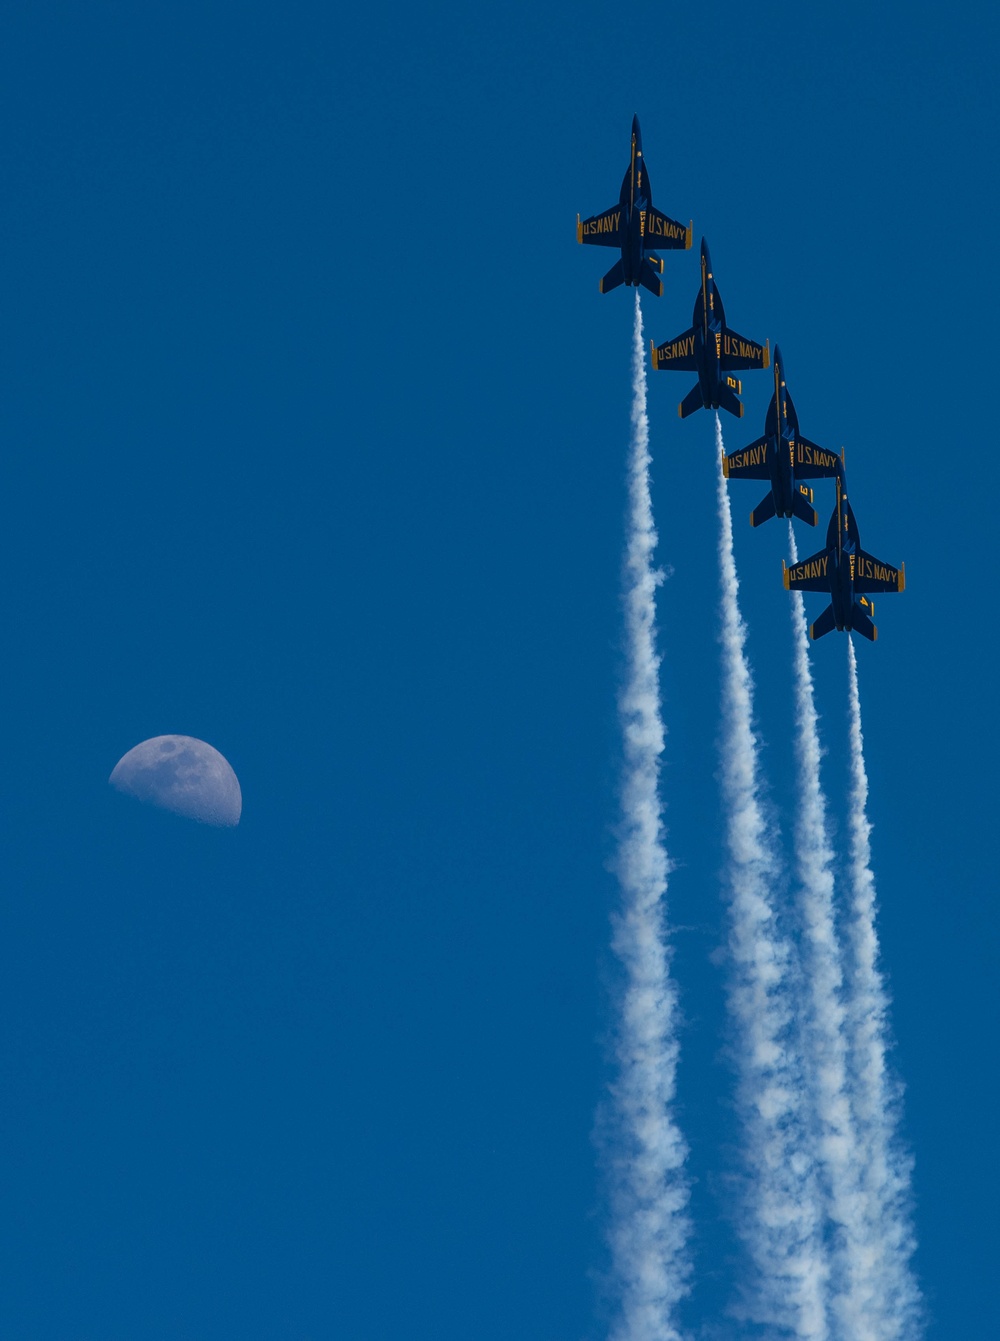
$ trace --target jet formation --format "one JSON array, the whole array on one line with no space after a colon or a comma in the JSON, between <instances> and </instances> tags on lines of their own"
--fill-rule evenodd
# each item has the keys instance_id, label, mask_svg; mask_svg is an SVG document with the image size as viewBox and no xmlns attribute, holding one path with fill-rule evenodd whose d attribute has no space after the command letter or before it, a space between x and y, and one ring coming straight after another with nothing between
<instances>
[{"instance_id":1,"label":"jet formation","mask_svg":"<svg viewBox=\"0 0 1000 1341\"><path fill-rule=\"evenodd\" d=\"M769 481L769 491L749 516L754 528L776 516L797 519L813 527L818 522L812 486L803 481L831 478L835 481L836 501L823 550L789 567L782 562L785 589L828 593L831 602L809 628L814 641L835 629L877 640L871 594L905 590L905 565L890 566L861 549L857 523L847 495L844 456L820 446L801 435L797 413L786 383L781 352L774 348L774 390L765 416L764 433L744 448L721 456L724 477ZM696 372L698 381L680 403L677 411L682 419L701 408L721 410L743 417L742 382L732 373L770 367L770 347L740 335L728 326L706 241L701 239L701 283L695 301L692 326L674 339L650 346L653 370ZM656 250L691 248L692 231L653 208L637 115L633 118L630 163L623 180L618 205L582 221L577 215L577 239L580 243L621 248L621 258L599 282L601 294L623 285L642 286L659 298L663 295L663 263Z\"/></svg>"}]
</instances>

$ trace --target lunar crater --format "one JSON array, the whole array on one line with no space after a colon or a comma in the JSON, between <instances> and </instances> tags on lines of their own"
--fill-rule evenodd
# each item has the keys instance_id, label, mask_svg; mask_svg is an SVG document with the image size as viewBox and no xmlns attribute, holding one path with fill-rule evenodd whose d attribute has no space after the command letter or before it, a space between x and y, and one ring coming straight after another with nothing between
<instances>
[{"instance_id":1,"label":"lunar crater","mask_svg":"<svg viewBox=\"0 0 1000 1341\"><path fill-rule=\"evenodd\" d=\"M127 752L119 761L110 775L109 782L117 790L142 802L206 824L222 827L234 827L239 823L242 809L241 789L235 773L221 752L202 740L182 735L167 735L146 740Z\"/></svg>"}]
</instances>

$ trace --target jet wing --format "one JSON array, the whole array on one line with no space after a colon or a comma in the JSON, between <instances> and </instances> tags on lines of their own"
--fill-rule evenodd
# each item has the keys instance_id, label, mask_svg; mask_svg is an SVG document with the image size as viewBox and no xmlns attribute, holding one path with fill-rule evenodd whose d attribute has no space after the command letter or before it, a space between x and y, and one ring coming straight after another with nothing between
<instances>
[{"instance_id":1,"label":"jet wing","mask_svg":"<svg viewBox=\"0 0 1000 1341\"><path fill-rule=\"evenodd\" d=\"M654 370L665 369L694 372L698 371L698 364L695 352L695 329L691 328L679 336L658 346L654 346L651 340L651 359Z\"/></svg>"},{"instance_id":2,"label":"jet wing","mask_svg":"<svg viewBox=\"0 0 1000 1341\"><path fill-rule=\"evenodd\" d=\"M645 225L645 237L649 246L659 249L690 249L692 242L692 225L685 226L663 214L651 206L646 212Z\"/></svg>"},{"instance_id":3,"label":"jet wing","mask_svg":"<svg viewBox=\"0 0 1000 1341\"><path fill-rule=\"evenodd\" d=\"M770 479L771 475L769 456L770 445L767 437L760 437L743 449L723 456L723 473L726 478L761 479Z\"/></svg>"},{"instance_id":4,"label":"jet wing","mask_svg":"<svg viewBox=\"0 0 1000 1341\"><path fill-rule=\"evenodd\" d=\"M804 437L798 436L794 439L794 468L796 477L801 479L834 478L842 470L843 464L841 456L822 448Z\"/></svg>"},{"instance_id":5,"label":"jet wing","mask_svg":"<svg viewBox=\"0 0 1000 1341\"><path fill-rule=\"evenodd\" d=\"M898 568L884 563L859 548L854 558L854 589L856 593L902 592L905 588L905 564Z\"/></svg>"},{"instance_id":6,"label":"jet wing","mask_svg":"<svg viewBox=\"0 0 1000 1341\"><path fill-rule=\"evenodd\" d=\"M831 589L831 562L833 555L832 549L825 549L789 567L783 563L784 586L788 590L823 592L829 593Z\"/></svg>"},{"instance_id":7,"label":"jet wing","mask_svg":"<svg viewBox=\"0 0 1000 1341\"><path fill-rule=\"evenodd\" d=\"M770 364L769 342L762 346L741 336L726 326L722 332L721 337L720 366L724 371L733 371L768 368Z\"/></svg>"},{"instance_id":8,"label":"jet wing","mask_svg":"<svg viewBox=\"0 0 1000 1341\"><path fill-rule=\"evenodd\" d=\"M619 248L623 245L624 232L621 225L623 212L619 203L602 213L591 217L581 222L578 215L577 222L577 241L584 244L608 246Z\"/></svg>"}]
</instances>

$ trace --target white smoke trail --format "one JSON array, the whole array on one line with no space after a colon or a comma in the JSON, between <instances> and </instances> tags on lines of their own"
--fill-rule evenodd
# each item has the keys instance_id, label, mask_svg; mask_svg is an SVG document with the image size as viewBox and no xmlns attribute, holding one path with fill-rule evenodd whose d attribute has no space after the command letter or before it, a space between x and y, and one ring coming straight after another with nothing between
<instances>
[{"instance_id":1,"label":"white smoke trail","mask_svg":"<svg viewBox=\"0 0 1000 1341\"><path fill-rule=\"evenodd\" d=\"M870 825L867 816L868 782L864 759L856 656L849 636L849 728L851 783L849 806L851 905L848 926L853 959L849 985L848 1016L853 1064L854 1108L863 1160L860 1169L860 1188L871 1248L870 1277L876 1284L870 1303L874 1335L886 1341L916 1337L921 1331L921 1295L909 1263L915 1246L911 1222L911 1161L897 1136L901 1091L888 1072L886 1056L889 1037L888 998L879 964L874 875L871 868Z\"/></svg>"},{"instance_id":2,"label":"white smoke trail","mask_svg":"<svg viewBox=\"0 0 1000 1341\"><path fill-rule=\"evenodd\" d=\"M821 750L809 653L808 631L802 592L792 590L792 605L794 682L799 805L795 832L800 914L804 944L805 1021L810 1090L814 1106L816 1154L829 1216L834 1226L831 1308L841 1334L852 1341L880 1341L876 1324L878 1282L872 1277L872 1243L860 1194L858 1136L851 1104L847 1030L841 948L837 938L834 893L833 853L827 829L827 808L820 777ZM791 520L788 525L791 562L798 563L798 552Z\"/></svg>"},{"instance_id":3,"label":"white smoke trail","mask_svg":"<svg viewBox=\"0 0 1000 1341\"><path fill-rule=\"evenodd\" d=\"M650 463L642 316L636 293L633 350L632 443L628 470L629 512L624 578L627 672L619 703L624 742L621 832L617 862L623 905L615 920L613 946L625 972L617 1040L618 1077L614 1089L617 1140L612 1158L612 1226L610 1244L621 1297L621 1317L613 1335L621 1341L677 1341L676 1308L689 1289L686 1144L672 1114L676 1091L678 1006L665 939L664 899L669 871L658 790L659 758L664 746L655 643L655 590L661 579L652 562L657 537L653 521L649 482Z\"/></svg>"},{"instance_id":4,"label":"white smoke trail","mask_svg":"<svg viewBox=\"0 0 1000 1341\"><path fill-rule=\"evenodd\" d=\"M786 1329L798 1337L821 1341L828 1335L824 1305L827 1277L815 1174L803 1141L802 1062L791 1019L792 976L789 944L777 926L774 897L778 871L772 854L775 840L765 821L760 798L757 743L753 726L753 686L745 651L745 627L739 610L730 503L721 465L723 446L721 424L716 414L723 679L723 728L721 778L727 821L731 972L727 995L736 1026L737 1101L743 1128L747 1178L737 1226L755 1264L757 1279L747 1302L752 1321Z\"/></svg>"}]
</instances>

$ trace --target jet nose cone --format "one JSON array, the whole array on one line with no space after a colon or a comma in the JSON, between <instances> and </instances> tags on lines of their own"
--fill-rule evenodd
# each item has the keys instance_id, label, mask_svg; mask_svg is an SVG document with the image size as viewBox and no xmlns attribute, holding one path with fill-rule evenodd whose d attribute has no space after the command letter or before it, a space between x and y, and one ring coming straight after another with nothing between
<instances>
[{"instance_id":1,"label":"jet nose cone","mask_svg":"<svg viewBox=\"0 0 1000 1341\"><path fill-rule=\"evenodd\" d=\"M773 358L775 369L779 375L783 375L783 362L780 348L776 344Z\"/></svg>"},{"instance_id":2,"label":"jet nose cone","mask_svg":"<svg viewBox=\"0 0 1000 1341\"><path fill-rule=\"evenodd\" d=\"M639 137L640 134L640 128L638 116L634 114L632 125L632 133Z\"/></svg>"},{"instance_id":3,"label":"jet nose cone","mask_svg":"<svg viewBox=\"0 0 1000 1341\"><path fill-rule=\"evenodd\" d=\"M705 263L707 269L711 270L711 263L709 250L704 236L701 241L701 256Z\"/></svg>"}]
</instances>

